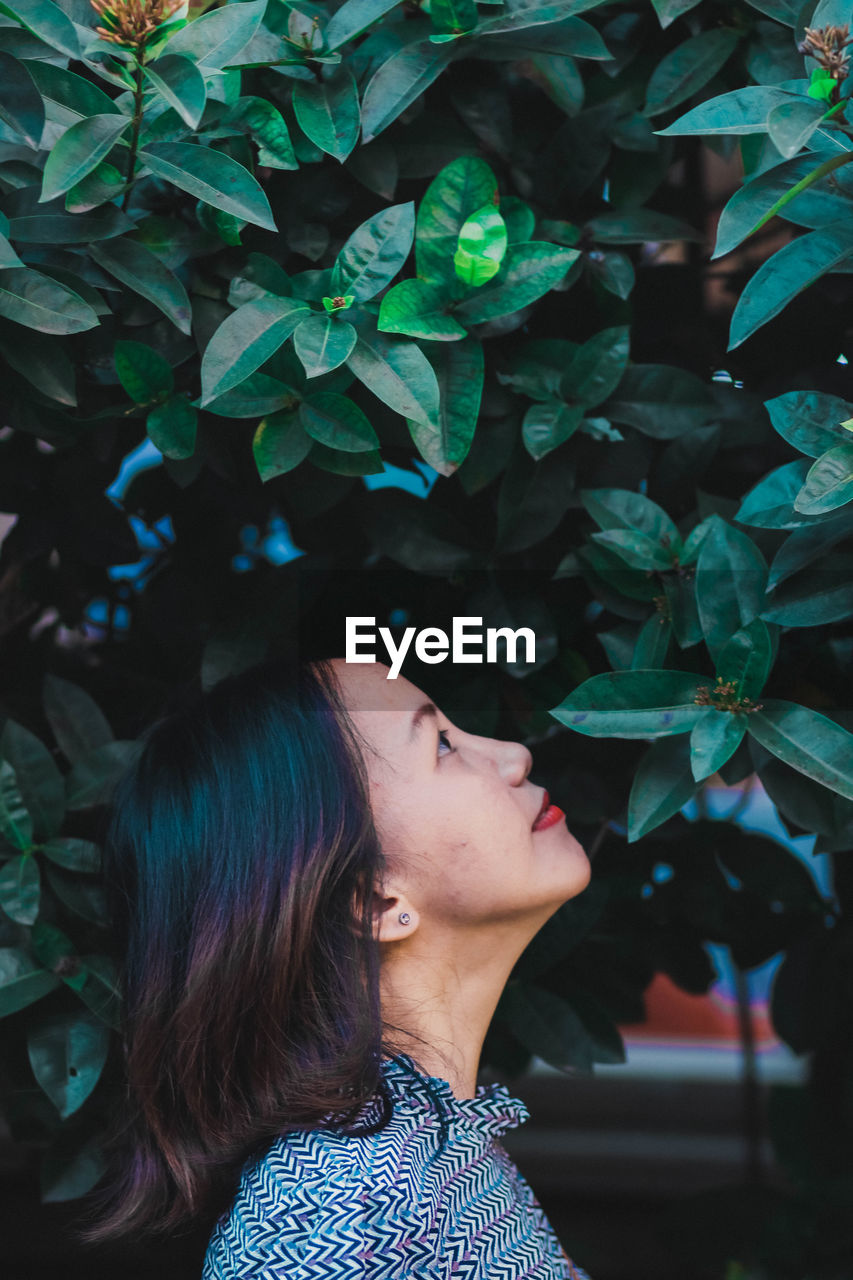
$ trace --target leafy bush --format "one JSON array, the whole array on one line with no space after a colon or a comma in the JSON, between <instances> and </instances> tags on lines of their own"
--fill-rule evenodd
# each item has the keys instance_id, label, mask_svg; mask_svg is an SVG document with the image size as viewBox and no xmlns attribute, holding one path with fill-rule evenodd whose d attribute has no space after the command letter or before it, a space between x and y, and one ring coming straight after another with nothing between
<instances>
[{"instance_id":1,"label":"leafy bush","mask_svg":"<svg viewBox=\"0 0 853 1280\"><path fill-rule=\"evenodd\" d=\"M733 1192L755 1215L754 1245L718 1232L719 1257L767 1267L774 1276L835 1276L850 1248L833 1206L850 1176L850 879L844 858L853 843L853 717L843 698L852 672L853 396L843 364L851 237L845 10L839 3L554 0L550 2L234 0L202 13L166 1L3 0L0 15L0 350L6 365L0 456L0 510L17 515L1 554L4 729L0 745L0 1010L6 1017L6 1114L16 1139L43 1147L43 1198L78 1197L99 1177L98 1135L121 1065L110 1035L118 1000L97 873L103 806L145 720L196 672L206 684L265 655L339 639L346 615L425 627L459 615L536 630L536 661L476 668L463 688L432 667L420 679L465 728L529 741L541 776L596 860L592 888L557 913L518 963L486 1041L487 1061L520 1072L534 1053L563 1068L622 1060L617 1023L642 1017L642 992L657 970L697 993L715 978L704 943L726 944L742 970L785 953L774 985L773 1023L794 1050L814 1053L814 1087L794 1103L780 1093L770 1115L790 1194ZM700 162L706 144L722 159L740 155L744 178L720 215L714 258L736 255L770 221L785 239L744 284L726 336L700 303L706 233ZM757 772L791 833L813 832L835 875L831 900L781 845L723 822L686 822L680 811L714 773L731 785ZM122 459L147 439L163 458L110 497ZM424 496L375 484L401 467ZM659 264L661 242L681 244L681 267ZM302 555L287 560L278 549L285 527Z\"/></svg>"}]
</instances>

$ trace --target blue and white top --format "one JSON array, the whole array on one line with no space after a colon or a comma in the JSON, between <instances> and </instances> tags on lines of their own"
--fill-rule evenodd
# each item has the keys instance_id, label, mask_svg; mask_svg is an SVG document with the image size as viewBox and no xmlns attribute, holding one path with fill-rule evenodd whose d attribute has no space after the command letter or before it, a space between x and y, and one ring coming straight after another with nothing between
<instances>
[{"instance_id":1,"label":"blue and white top","mask_svg":"<svg viewBox=\"0 0 853 1280\"><path fill-rule=\"evenodd\" d=\"M235 1200L216 1222L205 1255L202 1280L520 1280L589 1280L588 1275L568 1259L532 1190L499 1141L501 1135L529 1119L529 1110L501 1084L479 1085L474 1099L457 1099L447 1081L422 1075L405 1054L398 1059L383 1059L382 1070L393 1104L393 1116L381 1131L367 1136L349 1136L328 1130L291 1131L278 1137L263 1156L245 1163Z\"/></svg>"}]
</instances>

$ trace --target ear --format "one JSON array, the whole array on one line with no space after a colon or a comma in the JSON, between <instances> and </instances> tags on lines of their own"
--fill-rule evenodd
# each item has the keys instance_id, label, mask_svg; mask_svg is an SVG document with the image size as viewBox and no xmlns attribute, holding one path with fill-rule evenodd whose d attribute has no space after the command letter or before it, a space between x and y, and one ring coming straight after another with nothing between
<instances>
[{"instance_id":1,"label":"ear","mask_svg":"<svg viewBox=\"0 0 853 1280\"><path fill-rule=\"evenodd\" d=\"M384 894L373 890L373 921L374 937L381 943L393 942L412 936L419 924L419 913L404 893L394 893L393 888L389 887ZM400 920L401 914L405 919Z\"/></svg>"}]
</instances>

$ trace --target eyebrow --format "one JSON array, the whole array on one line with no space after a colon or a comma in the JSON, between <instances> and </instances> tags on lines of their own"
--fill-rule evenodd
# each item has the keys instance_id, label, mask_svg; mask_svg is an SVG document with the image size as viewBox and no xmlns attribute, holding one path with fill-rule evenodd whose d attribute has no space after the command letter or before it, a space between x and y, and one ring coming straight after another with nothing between
<instances>
[{"instance_id":1,"label":"eyebrow","mask_svg":"<svg viewBox=\"0 0 853 1280\"><path fill-rule=\"evenodd\" d=\"M436 718L438 714L438 707L432 702L427 702L418 708L413 715L410 727L409 742L413 740L421 725L427 717L431 717Z\"/></svg>"}]
</instances>

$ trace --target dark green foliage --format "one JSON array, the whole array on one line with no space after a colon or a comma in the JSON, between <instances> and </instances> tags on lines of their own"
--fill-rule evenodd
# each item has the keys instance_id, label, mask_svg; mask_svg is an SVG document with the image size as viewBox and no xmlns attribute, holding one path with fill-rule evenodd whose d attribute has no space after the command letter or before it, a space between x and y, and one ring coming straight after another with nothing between
<instances>
[{"instance_id":1,"label":"dark green foliage","mask_svg":"<svg viewBox=\"0 0 853 1280\"><path fill-rule=\"evenodd\" d=\"M467 669L465 685L434 666L412 674L463 728L530 742L541 778L596 861L591 889L559 910L516 965L485 1046L490 1064L521 1071L535 1054L564 1069L622 1060L617 1023L641 1018L643 989L660 970L694 993L714 981L706 943L724 944L742 969L785 953L772 996L775 1028L796 1051L813 1051L837 1118L806 1155L796 1143L811 1102L774 1108L773 1136L781 1161L797 1167L787 1251L770 1207L752 1263L785 1280L830 1280L841 1272L814 1203L848 1185L851 1143L848 871L853 839L853 545L853 393L846 368L853 236L849 82L797 47L806 31L851 20L841 1L733 0L430 2L232 0L137 40L105 41L85 0L0 5L0 355L4 361L0 512L17 515L0 553L3 728L0 740L0 1014L8 1019L10 1097L3 1104L15 1138L44 1144L43 1198L74 1199L99 1178L100 1095L118 1075L116 980L99 877L102 810L145 722L194 673L207 685L271 652L291 653L339 630L348 614L447 628L453 615L536 631L537 659ZM715 774L732 786L756 771L792 834L813 833L835 869L835 898L824 902L801 863L775 842L718 821L688 824L678 811ZM746 279L732 268L732 324L698 314L705 263L760 243L768 223L787 237ZM704 146L725 158L738 149L744 176L707 240L697 163ZM148 437L164 456L116 501L104 497L124 456ZM427 498L363 483L392 464L416 475L418 459L439 474ZM278 565L259 546L282 519L303 556ZM659 244L683 244L683 267L657 265ZM85 623L92 601L102 602L107 621Z\"/></svg>"}]
</instances>

